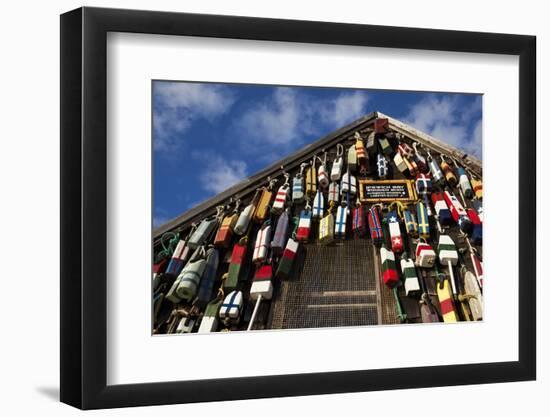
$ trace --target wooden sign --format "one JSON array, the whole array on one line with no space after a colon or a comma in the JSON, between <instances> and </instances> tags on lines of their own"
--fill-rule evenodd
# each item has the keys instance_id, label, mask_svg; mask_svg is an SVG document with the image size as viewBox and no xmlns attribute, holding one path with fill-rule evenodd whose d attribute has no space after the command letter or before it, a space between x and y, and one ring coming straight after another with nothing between
<instances>
[{"instance_id":1,"label":"wooden sign","mask_svg":"<svg viewBox=\"0 0 550 417\"><path fill-rule=\"evenodd\" d=\"M360 202L389 202L393 201L412 202L417 200L417 196L416 194L413 180L359 180L359 184Z\"/></svg>"}]
</instances>

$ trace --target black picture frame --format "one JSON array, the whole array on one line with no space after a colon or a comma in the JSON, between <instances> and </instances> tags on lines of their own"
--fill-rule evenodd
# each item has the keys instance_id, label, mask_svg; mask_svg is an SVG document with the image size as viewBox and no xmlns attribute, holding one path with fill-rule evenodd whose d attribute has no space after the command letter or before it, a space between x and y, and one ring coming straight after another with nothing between
<instances>
[{"instance_id":1,"label":"black picture frame","mask_svg":"<svg viewBox=\"0 0 550 417\"><path fill-rule=\"evenodd\" d=\"M61 15L61 351L61 401L79 408L86 409L337 393L532 380L536 377L536 193L536 38L532 36L303 21L146 11L93 8L84 7ZM106 382L107 368L107 321L106 306L107 172L106 49L108 32L122 32L345 45L519 55L519 154L519 205L517 213L519 217L519 361L507 362L267 376L107 386Z\"/></svg>"}]
</instances>

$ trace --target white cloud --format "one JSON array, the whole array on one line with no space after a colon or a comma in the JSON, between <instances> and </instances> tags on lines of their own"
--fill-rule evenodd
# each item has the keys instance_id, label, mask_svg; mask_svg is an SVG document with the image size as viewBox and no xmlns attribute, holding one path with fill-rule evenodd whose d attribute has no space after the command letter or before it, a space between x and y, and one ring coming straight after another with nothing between
<instances>
[{"instance_id":1,"label":"white cloud","mask_svg":"<svg viewBox=\"0 0 550 417\"><path fill-rule=\"evenodd\" d=\"M247 174L247 165L244 161L238 160L228 160L219 155L214 155L195 152L191 155L195 158L205 162L204 169L199 178L200 184L203 189L209 192L216 194L224 191L245 178Z\"/></svg>"},{"instance_id":2,"label":"white cloud","mask_svg":"<svg viewBox=\"0 0 550 417\"><path fill-rule=\"evenodd\" d=\"M324 117L337 127L341 127L364 115L366 105L368 101L368 97L366 93L362 91L355 91L351 93L342 93L333 101L325 103L325 107L322 111Z\"/></svg>"},{"instance_id":3,"label":"white cloud","mask_svg":"<svg viewBox=\"0 0 550 417\"><path fill-rule=\"evenodd\" d=\"M250 109L237 121L236 126L256 142L283 147L294 141L302 142L302 136L314 134L320 131L320 125L332 129L341 127L365 114L365 107L369 99L365 92L359 91L348 93L342 93L333 99L313 100L306 94L298 94L292 88L284 87L278 87L270 98Z\"/></svg>"},{"instance_id":4,"label":"white cloud","mask_svg":"<svg viewBox=\"0 0 550 417\"><path fill-rule=\"evenodd\" d=\"M229 110L235 101L233 94L223 86L212 84L176 82L154 82L154 97L155 107L153 115L154 149L158 151L172 152L178 148L182 143L183 136L186 130L190 128L193 122L199 119L204 119L211 122Z\"/></svg>"},{"instance_id":5,"label":"white cloud","mask_svg":"<svg viewBox=\"0 0 550 417\"><path fill-rule=\"evenodd\" d=\"M436 138L448 143L467 152L481 157L481 122L480 119L473 128L471 126L472 120L481 109L481 98L479 97L470 105L464 105L464 101L458 96L445 96L439 97L431 95L425 98L412 107L409 113L404 119L405 122L420 130L428 133Z\"/></svg>"}]
</instances>

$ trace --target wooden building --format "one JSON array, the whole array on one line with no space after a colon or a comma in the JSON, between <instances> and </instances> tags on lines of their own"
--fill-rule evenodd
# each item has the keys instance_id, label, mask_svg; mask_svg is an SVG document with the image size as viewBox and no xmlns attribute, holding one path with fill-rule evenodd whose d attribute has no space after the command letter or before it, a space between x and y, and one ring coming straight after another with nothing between
<instances>
[{"instance_id":1,"label":"wooden building","mask_svg":"<svg viewBox=\"0 0 550 417\"><path fill-rule=\"evenodd\" d=\"M153 314L154 332L160 334L210 331L309 328L446 321L482 320L482 166L480 160L382 113L373 112L312 143L177 217L154 231L153 251L154 255ZM270 246L282 213L286 213L290 222L283 241L296 240L298 248L289 274L278 273L283 253ZM237 219L249 205L254 205L251 222L242 234L233 233L227 242L213 244L224 219L235 213ZM202 268L193 272L190 294L173 296L188 265L198 257L203 259ZM261 273L272 274L270 292L251 290L255 276L266 264ZM235 317L229 317L225 298L234 290L243 299ZM235 284L227 285L228 273L234 275L235 268L230 267L238 243L244 246ZM297 224L304 211L314 214L305 238L296 235ZM432 248L437 260L422 264L417 247L424 242ZM371 207L377 212L382 232L381 239L374 239ZM293 184L296 178L300 179L305 199L293 198ZM388 265L395 270L397 280L386 276ZM259 240L268 226L271 232L263 245ZM257 213L262 199L268 202L266 212ZM393 244L397 233L402 241L401 250ZM181 262L170 265L170 258L178 256ZM193 236L201 226L206 236ZM328 221L331 196L334 202L330 211L332 224ZM214 250L218 263L208 258ZM322 214L316 205L321 199L323 203ZM333 170L339 166L342 161L340 176ZM396 261L388 263L389 251ZM385 162L388 173L379 171ZM338 185L339 191L334 195L333 183ZM264 298L256 304L258 293Z\"/></svg>"}]
</instances>

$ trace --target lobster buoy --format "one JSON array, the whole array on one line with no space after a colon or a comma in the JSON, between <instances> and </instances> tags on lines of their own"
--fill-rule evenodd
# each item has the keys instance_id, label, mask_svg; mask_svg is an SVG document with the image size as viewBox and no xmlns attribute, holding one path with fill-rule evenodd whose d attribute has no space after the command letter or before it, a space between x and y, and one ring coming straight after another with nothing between
<instances>
[{"instance_id":1,"label":"lobster buoy","mask_svg":"<svg viewBox=\"0 0 550 417\"><path fill-rule=\"evenodd\" d=\"M404 159L400 153L396 153L393 160L395 165L402 174L405 174L407 171L407 164L406 164Z\"/></svg>"},{"instance_id":2,"label":"lobster buoy","mask_svg":"<svg viewBox=\"0 0 550 417\"><path fill-rule=\"evenodd\" d=\"M339 144L337 146L337 153L336 158L333 163L331 170L331 174L330 179L333 181L338 181L340 178L342 173L343 165L343 155L344 149L343 145Z\"/></svg>"},{"instance_id":3,"label":"lobster buoy","mask_svg":"<svg viewBox=\"0 0 550 417\"><path fill-rule=\"evenodd\" d=\"M388 173L388 169L387 162L385 158L382 154L378 154L377 157L377 172L378 176L380 179L384 179L387 177Z\"/></svg>"},{"instance_id":4,"label":"lobster buoy","mask_svg":"<svg viewBox=\"0 0 550 417\"><path fill-rule=\"evenodd\" d=\"M417 175L415 183L417 194L422 196L426 195L429 195L432 191L432 182L431 178L429 174L428 174L421 173Z\"/></svg>"},{"instance_id":5,"label":"lobster buoy","mask_svg":"<svg viewBox=\"0 0 550 417\"><path fill-rule=\"evenodd\" d=\"M198 290L196 297L193 304L198 306L201 310L203 308L211 301L215 283L217 276L217 272L219 264L219 255L218 250L214 248L209 248L206 254L206 265Z\"/></svg>"},{"instance_id":6,"label":"lobster buoy","mask_svg":"<svg viewBox=\"0 0 550 417\"><path fill-rule=\"evenodd\" d=\"M355 176L352 175L347 172L342 176L341 193L342 194L344 194L349 192L350 195L356 195L357 191L357 184Z\"/></svg>"},{"instance_id":7,"label":"lobster buoy","mask_svg":"<svg viewBox=\"0 0 550 417\"><path fill-rule=\"evenodd\" d=\"M382 278L385 285L392 288L398 283L399 279L395 261L395 256L393 252L389 250L382 246L380 249L381 264L382 274Z\"/></svg>"},{"instance_id":8,"label":"lobster buoy","mask_svg":"<svg viewBox=\"0 0 550 417\"><path fill-rule=\"evenodd\" d=\"M398 146L398 150L401 155L405 158L411 159L413 156L413 150L407 143L403 142L401 142Z\"/></svg>"},{"instance_id":9,"label":"lobster buoy","mask_svg":"<svg viewBox=\"0 0 550 417\"><path fill-rule=\"evenodd\" d=\"M416 205L417 210L418 224L418 232L420 237L427 239L430 237L430 230L428 214L427 209L424 203L420 201Z\"/></svg>"},{"instance_id":10,"label":"lobster buoy","mask_svg":"<svg viewBox=\"0 0 550 417\"><path fill-rule=\"evenodd\" d=\"M238 286L241 276L241 272L244 268L244 263L246 258L247 250L247 239L243 238L238 242L234 245L230 260L227 276L223 283L224 288L226 291L230 291L235 290Z\"/></svg>"},{"instance_id":11,"label":"lobster buoy","mask_svg":"<svg viewBox=\"0 0 550 417\"><path fill-rule=\"evenodd\" d=\"M447 205L443 192L434 192L431 196L432 202L434 206L437 216L441 225L450 225L452 221L451 213Z\"/></svg>"},{"instance_id":12,"label":"lobster buoy","mask_svg":"<svg viewBox=\"0 0 550 417\"><path fill-rule=\"evenodd\" d=\"M465 169L461 167L457 167L457 173L459 177L459 186L462 192L466 198L471 199L473 198L474 194L473 190L467 175Z\"/></svg>"},{"instance_id":13,"label":"lobster buoy","mask_svg":"<svg viewBox=\"0 0 550 417\"><path fill-rule=\"evenodd\" d=\"M299 247L299 242L292 237L288 239L288 241L282 256L279 262L276 274L276 278L281 279L285 279L289 277L292 269L293 264L297 254Z\"/></svg>"},{"instance_id":14,"label":"lobster buoy","mask_svg":"<svg viewBox=\"0 0 550 417\"><path fill-rule=\"evenodd\" d=\"M240 214L234 229L235 234L240 236L246 233L251 220L254 209L254 204L252 203L248 205L244 209Z\"/></svg>"},{"instance_id":15,"label":"lobster buoy","mask_svg":"<svg viewBox=\"0 0 550 417\"><path fill-rule=\"evenodd\" d=\"M176 281L177 285L174 292L167 294L167 298L174 303L178 303L181 301L191 301L195 296L201 279L206 267L206 259L202 254L198 259L194 260L193 259L187 264L178 277Z\"/></svg>"},{"instance_id":16,"label":"lobster buoy","mask_svg":"<svg viewBox=\"0 0 550 417\"><path fill-rule=\"evenodd\" d=\"M338 203L339 199L339 186L337 182L333 182L329 185L328 198L328 202L331 203Z\"/></svg>"},{"instance_id":17,"label":"lobster buoy","mask_svg":"<svg viewBox=\"0 0 550 417\"><path fill-rule=\"evenodd\" d=\"M314 220L318 220L322 218L324 214L324 198L323 193L319 190L318 190L313 202L312 217Z\"/></svg>"},{"instance_id":18,"label":"lobster buoy","mask_svg":"<svg viewBox=\"0 0 550 417\"><path fill-rule=\"evenodd\" d=\"M258 267L253 278L250 290L250 297L252 300L256 300L260 297L267 300L272 299L273 289L272 279L273 275L273 269L271 264L266 264Z\"/></svg>"},{"instance_id":19,"label":"lobster buoy","mask_svg":"<svg viewBox=\"0 0 550 417\"><path fill-rule=\"evenodd\" d=\"M357 169L357 154L355 145L352 144L348 150L347 163L348 167L351 172L355 172Z\"/></svg>"},{"instance_id":20,"label":"lobster buoy","mask_svg":"<svg viewBox=\"0 0 550 417\"><path fill-rule=\"evenodd\" d=\"M243 304L243 296L241 291L234 290L229 293L225 298L219 310L219 316L226 324L238 322L240 318Z\"/></svg>"},{"instance_id":21,"label":"lobster buoy","mask_svg":"<svg viewBox=\"0 0 550 417\"><path fill-rule=\"evenodd\" d=\"M277 220L277 224L271 244L271 248L274 255L278 256L283 252L288 237L289 221L288 211L284 211Z\"/></svg>"},{"instance_id":22,"label":"lobster buoy","mask_svg":"<svg viewBox=\"0 0 550 417\"><path fill-rule=\"evenodd\" d=\"M401 253L403 250L403 240L401 235L401 231L400 227L399 218L396 212L392 210L387 214L386 218L388 225L390 235L391 245L392 251L396 253Z\"/></svg>"},{"instance_id":23,"label":"lobster buoy","mask_svg":"<svg viewBox=\"0 0 550 417\"><path fill-rule=\"evenodd\" d=\"M369 210L367 216L368 223L370 234L372 241L375 246L380 246L383 241L383 234L380 220L377 207L373 205Z\"/></svg>"},{"instance_id":24,"label":"lobster buoy","mask_svg":"<svg viewBox=\"0 0 550 417\"><path fill-rule=\"evenodd\" d=\"M335 231L335 235L336 237L341 239L345 239L346 231L347 212L347 208L344 206L339 206L337 210L336 219Z\"/></svg>"},{"instance_id":25,"label":"lobster buoy","mask_svg":"<svg viewBox=\"0 0 550 417\"><path fill-rule=\"evenodd\" d=\"M252 261L254 264L263 263L267 258L267 254L271 237L271 227L268 221L258 230L253 252Z\"/></svg>"},{"instance_id":26,"label":"lobster buoy","mask_svg":"<svg viewBox=\"0 0 550 417\"><path fill-rule=\"evenodd\" d=\"M308 242L309 238L311 226L311 220L312 214L310 209L307 206L306 209L302 210L300 214L298 226L296 234L296 240L300 242Z\"/></svg>"},{"instance_id":27,"label":"lobster buoy","mask_svg":"<svg viewBox=\"0 0 550 417\"><path fill-rule=\"evenodd\" d=\"M187 245L193 250L204 244L206 240L211 234L217 225L218 221L216 218L211 218L209 219L205 219L201 222L197 228L188 240Z\"/></svg>"},{"instance_id":28,"label":"lobster buoy","mask_svg":"<svg viewBox=\"0 0 550 417\"><path fill-rule=\"evenodd\" d=\"M271 209L271 213L275 215L281 214L284 210L286 202L288 198L289 190L289 185L285 182L286 183L280 186L276 194L274 202Z\"/></svg>"},{"instance_id":29,"label":"lobster buoy","mask_svg":"<svg viewBox=\"0 0 550 417\"><path fill-rule=\"evenodd\" d=\"M450 210L453 219L459 226L460 230L467 234L470 234L472 229L472 223L467 214L467 213L462 205L455 196L448 191L445 191L443 194L446 203Z\"/></svg>"},{"instance_id":30,"label":"lobster buoy","mask_svg":"<svg viewBox=\"0 0 550 417\"><path fill-rule=\"evenodd\" d=\"M412 259L408 258L402 258L400 262L401 268L402 273L404 278L404 284L406 296L415 296L419 294L420 290L420 285L418 277L416 271L415 265Z\"/></svg>"},{"instance_id":31,"label":"lobster buoy","mask_svg":"<svg viewBox=\"0 0 550 417\"><path fill-rule=\"evenodd\" d=\"M407 208L403 210L403 218L404 216L405 227L407 234L414 238L418 237L418 224L414 215L408 208Z\"/></svg>"},{"instance_id":32,"label":"lobster buoy","mask_svg":"<svg viewBox=\"0 0 550 417\"><path fill-rule=\"evenodd\" d=\"M185 240L180 240L177 245L167 266L165 272L174 276L178 276L183 268L186 261L190 253L190 249L187 245Z\"/></svg>"},{"instance_id":33,"label":"lobster buoy","mask_svg":"<svg viewBox=\"0 0 550 417\"><path fill-rule=\"evenodd\" d=\"M355 237L358 238L364 237L366 231L365 222L364 207L358 202L352 210L352 232Z\"/></svg>"},{"instance_id":34,"label":"lobster buoy","mask_svg":"<svg viewBox=\"0 0 550 417\"><path fill-rule=\"evenodd\" d=\"M326 214L321 220L319 226L319 241L324 244L330 244L334 239L334 228L335 230L334 217L332 213L333 202Z\"/></svg>"},{"instance_id":35,"label":"lobster buoy","mask_svg":"<svg viewBox=\"0 0 550 417\"><path fill-rule=\"evenodd\" d=\"M432 268L436 261L437 257L435 252L431 246L424 239L420 239L417 244L415 254L416 261L416 265L422 268Z\"/></svg>"},{"instance_id":36,"label":"lobster buoy","mask_svg":"<svg viewBox=\"0 0 550 417\"><path fill-rule=\"evenodd\" d=\"M482 245L482 238L483 234L482 229L482 224L480 219L475 210L471 208L467 208L467 214L472 224L472 229L471 236L472 242L476 245Z\"/></svg>"}]
</instances>

